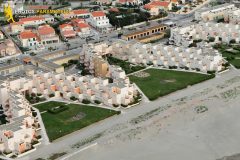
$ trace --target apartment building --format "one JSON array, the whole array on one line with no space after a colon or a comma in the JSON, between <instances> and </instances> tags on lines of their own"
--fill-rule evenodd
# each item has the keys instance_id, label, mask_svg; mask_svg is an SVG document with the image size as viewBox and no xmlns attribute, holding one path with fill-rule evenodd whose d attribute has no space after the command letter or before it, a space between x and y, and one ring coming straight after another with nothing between
<instances>
[{"instance_id":1,"label":"apartment building","mask_svg":"<svg viewBox=\"0 0 240 160\"><path fill-rule=\"evenodd\" d=\"M215 41L219 41L227 43L234 39L238 44L240 41L240 25L229 24L223 23L206 22L201 22L198 24L192 25L184 27L176 27L171 29L171 35L170 39L169 39L172 44L179 46L183 46L187 47L191 44L192 44L194 40L200 39L204 40L208 40L209 37L214 37Z\"/></svg>"},{"instance_id":2,"label":"apartment building","mask_svg":"<svg viewBox=\"0 0 240 160\"><path fill-rule=\"evenodd\" d=\"M204 72L213 70L220 71L222 68L223 59L221 54L217 51L209 47L205 46L205 48L192 48L178 47L170 45L166 45L160 44L154 45L150 43L148 44L144 44L137 42L133 42L129 44L125 41L117 41L112 44L112 50L113 56L119 56L123 59L135 64L143 64L145 65L152 64L157 67L159 66L166 67L186 68L192 70L198 70Z\"/></svg>"},{"instance_id":3,"label":"apartment building","mask_svg":"<svg viewBox=\"0 0 240 160\"><path fill-rule=\"evenodd\" d=\"M7 62L0 64L0 75L3 76L8 75L14 73L15 73L24 69L24 65L21 63L17 61L10 61L12 62Z\"/></svg>"},{"instance_id":4,"label":"apartment building","mask_svg":"<svg viewBox=\"0 0 240 160\"><path fill-rule=\"evenodd\" d=\"M83 76L79 77L74 75L59 74L49 73L38 73L33 76L33 86L30 92L37 93L42 93L46 96L53 93L57 97L61 97L69 100L73 96L80 100L87 99L91 101L97 100L101 101L104 105L110 105L116 104L120 105L122 104L127 105L133 101L133 98L136 93L136 90L130 82L127 76L122 79L114 79L114 83L109 83L109 80L104 78L99 78L91 76Z\"/></svg>"},{"instance_id":5,"label":"apartment building","mask_svg":"<svg viewBox=\"0 0 240 160\"><path fill-rule=\"evenodd\" d=\"M18 33L23 32L25 28L24 25L24 23L22 22L14 22L10 24L10 28L11 32L15 34Z\"/></svg>"},{"instance_id":6,"label":"apartment building","mask_svg":"<svg viewBox=\"0 0 240 160\"><path fill-rule=\"evenodd\" d=\"M59 38L54 29L49 25L41 25L43 26L39 26L37 32L40 39L42 45L47 45L56 44L60 42Z\"/></svg>"},{"instance_id":7,"label":"apartment building","mask_svg":"<svg viewBox=\"0 0 240 160\"><path fill-rule=\"evenodd\" d=\"M8 79L1 82L0 87L0 96L1 104L3 108L3 113L6 118L6 124L2 124L0 127L0 150L3 154L3 155L8 157L13 156L20 156L29 152L36 150L34 146L34 142L39 140L37 138L39 135L39 124L36 118L33 117L31 109L32 107L22 94L16 90L12 90L17 87L19 90L25 88L18 88L19 84L19 80ZM28 84L30 82L24 81ZM17 84L13 85L10 84Z\"/></svg>"},{"instance_id":8,"label":"apartment building","mask_svg":"<svg viewBox=\"0 0 240 160\"><path fill-rule=\"evenodd\" d=\"M232 24L240 24L240 9L238 8L235 9L230 11L227 11L224 16L224 21L227 22L231 23Z\"/></svg>"},{"instance_id":9,"label":"apartment building","mask_svg":"<svg viewBox=\"0 0 240 160\"><path fill-rule=\"evenodd\" d=\"M195 20L207 22L207 21L211 21L220 19L224 18L224 14L225 15L227 11L235 10L235 8L236 8L234 4L227 4L229 3L225 4L219 5L213 7L209 9L201 9L196 11L194 17Z\"/></svg>"}]
</instances>

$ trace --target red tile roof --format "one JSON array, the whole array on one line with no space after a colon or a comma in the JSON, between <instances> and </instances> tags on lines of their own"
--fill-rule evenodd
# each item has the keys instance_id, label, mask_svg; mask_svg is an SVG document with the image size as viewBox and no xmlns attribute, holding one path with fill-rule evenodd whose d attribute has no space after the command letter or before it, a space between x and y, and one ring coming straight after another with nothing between
<instances>
[{"instance_id":1,"label":"red tile roof","mask_svg":"<svg viewBox=\"0 0 240 160\"><path fill-rule=\"evenodd\" d=\"M39 26L38 31L39 35L43 35L54 34L55 32L55 30L51 27L49 25L45 25L43 26Z\"/></svg>"},{"instance_id":2,"label":"red tile roof","mask_svg":"<svg viewBox=\"0 0 240 160\"><path fill-rule=\"evenodd\" d=\"M84 23L79 23L78 26L80 28L89 28L90 26L88 24Z\"/></svg>"},{"instance_id":3,"label":"red tile roof","mask_svg":"<svg viewBox=\"0 0 240 160\"><path fill-rule=\"evenodd\" d=\"M14 25L23 25L23 22L14 22L10 24L11 26Z\"/></svg>"},{"instance_id":4,"label":"red tile roof","mask_svg":"<svg viewBox=\"0 0 240 160\"><path fill-rule=\"evenodd\" d=\"M31 31L24 31L20 33L20 38L23 39L37 38L37 37L36 33L34 33Z\"/></svg>"},{"instance_id":5,"label":"red tile roof","mask_svg":"<svg viewBox=\"0 0 240 160\"><path fill-rule=\"evenodd\" d=\"M152 2L151 2L145 5L144 6L145 9L150 9L156 7L168 7L170 3L171 2L163 1L154 1Z\"/></svg>"},{"instance_id":6,"label":"red tile roof","mask_svg":"<svg viewBox=\"0 0 240 160\"><path fill-rule=\"evenodd\" d=\"M72 37L76 35L75 31L71 30L66 30L68 31L64 31L63 34L65 37Z\"/></svg>"},{"instance_id":7,"label":"red tile roof","mask_svg":"<svg viewBox=\"0 0 240 160\"><path fill-rule=\"evenodd\" d=\"M76 24L80 23L84 23L85 20L83 19L74 19L70 22L74 23L78 23Z\"/></svg>"},{"instance_id":8,"label":"red tile roof","mask_svg":"<svg viewBox=\"0 0 240 160\"><path fill-rule=\"evenodd\" d=\"M43 20L45 19L41 16L34 16L32 17L21 18L19 21L19 22L23 22L34 21Z\"/></svg>"},{"instance_id":9,"label":"red tile roof","mask_svg":"<svg viewBox=\"0 0 240 160\"><path fill-rule=\"evenodd\" d=\"M90 12L86 9L80 9L78 10L73 10L73 13L76 14L80 15L81 14L86 14Z\"/></svg>"},{"instance_id":10,"label":"red tile roof","mask_svg":"<svg viewBox=\"0 0 240 160\"><path fill-rule=\"evenodd\" d=\"M95 11L91 13L93 17L99 17L106 16L104 12L102 11Z\"/></svg>"},{"instance_id":11,"label":"red tile roof","mask_svg":"<svg viewBox=\"0 0 240 160\"><path fill-rule=\"evenodd\" d=\"M62 29L66 27L73 27L69 24L63 24L58 27L61 29Z\"/></svg>"}]
</instances>

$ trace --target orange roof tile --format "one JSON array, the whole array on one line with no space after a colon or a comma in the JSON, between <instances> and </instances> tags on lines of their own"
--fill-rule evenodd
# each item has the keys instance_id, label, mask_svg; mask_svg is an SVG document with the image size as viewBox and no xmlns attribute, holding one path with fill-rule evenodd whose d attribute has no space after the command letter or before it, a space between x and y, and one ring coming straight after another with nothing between
<instances>
[{"instance_id":1,"label":"orange roof tile","mask_svg":"<svg viewBox=\"0 0 240 160\"><path fill-rule=\"evenodd\" d=\"M46 35L55 33L55 30L51 27L48 25L42 25L44 26L39 26L38 31L39 35Z\"/></svg>"},{"instance_id":2,"label":"orange roof tile","mask_svg":"<svg viewBox=\"0 0 240 160\"><path fill-rule=\"evenodd\" d=\"M145 5L144 6L145 9L150 9L156 7L168 7L170 3L171 2L163 1L154 1L152 2L151 2Z\"/></svg>"},{"instance_id":3,"label":"orange roof tile","mask_svg":"<svg viewBox=\"0 0 240 160\"><path fill-rule=\"evenodd\" d=\"M75 31L71 30L66 30L68 31L63 31L63 35L66 37L72 37L76 35Z\"/></svg>"},{"instance_id":4,"label":"orange roof tile","mask_svg":"<svg viewBox=\"0 0 240 160\"><path fill-rule=\"evenodd\" d=\"M115 12L119 12L119 9L117 8L110 8L109 11Z\"/></svg>"},{"instance_id":5,"label":"orange roof tile","mask_svg":"<svg viewBox=\"0 0 240 160\"><path fill-rule=\"evenodd\" d=\"M77 15L82 14L86 14L90 12L86 9L80 9L78 10L73 10L74 15L75 14L79 14Z\"/></svg>"},{"instance_id":6,"label":"orange roof tile","mask_svg":"<svg viewBox=\"0 0 240 160\"><path fill-rule=\"evenodd\" d=\"M23 39L37 38L37 37L36 33L34 33L31 31L24 31L20 33L20 38Z\"/></svg>"},{"instance_id":7,"label":"orange roof tile","mask_svg":"<svg viewBox=\"0 0 240 160\"><path fill-rule=\"evenodd\" d=\"M104 12L102 11L96 11L91 13L93 17L99 17L106 16Z\"/></svg>"},{"instance_id":8,"label":"orange roof tile","mask_svg":"<svg viewBox=\"0 0 240 160\"><path fill-rule=\"evenodd\" d=\"M84 23L85 20L83 19L74 19L70 22L75 23Z\"/></svg>"},{"instance_id":9,"label":"orange roof tile","mask_svg":"<svg viewBox=\"0 0 240 160\"><path fill-rule=\"evenodd\" d=\"M32 21L43 20L45 19L41 16L34 16L32 17L21 18L19 21L20 22L25 22Z\"/></svg>"},{"instance_id":10,"label":"orange roof tile","mask_svg":"<svg viewBox=\"0 0 240 160\"><path fill-rule=\"evenodd\" d=\"M58 27L61 29L62 29L66 27L73 27L69 24L63 24Z\"/></svg>"},{"instance_id":11,"label":"orange roof tile","mask_svg":"<svg viewBox=\"0 0 240 160\"><path fill-rule=\"evenodd\" d=\"M79 26L77 27L82 28L89 28L89 25L85 23L81 23L77 25Z\"/></svg>"}]
</instances>

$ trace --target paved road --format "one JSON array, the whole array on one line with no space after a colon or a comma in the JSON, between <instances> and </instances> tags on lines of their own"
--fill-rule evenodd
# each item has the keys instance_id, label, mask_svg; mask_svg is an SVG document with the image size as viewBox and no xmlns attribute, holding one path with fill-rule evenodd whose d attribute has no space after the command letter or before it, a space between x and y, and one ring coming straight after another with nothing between
<instances>
[{"instance_id":1,"label":"paved road","mask_svg":"<svg viewBox=\"0 0 240 160\"><path fill-rule=\"evenodd\" d=\"M67 136L61 138L50 144L46 146L40 146L36 152L31 153L25 157L19 159L24 160L30 160L42 157L43 158L45 158L49 156L54 153L57 153L65 151L69 154L77 150L72 149L71 146L77 142L84 139L105 131L121 123L126 123L130 121L132 119L138 116L148 112L159 107L159 105L163 105L173 101L184 96L190 95L196 91L201 89L206 88L214 84L216 85L219 84L225 80L231 79L233 77L240 74L239 70L231 70L231 71L224 73L213 79L193 86L183 90L181 90L152 102L147 103L143 102L138 106L133 107L126 111L122 114L105 120L97 124L88 127L79 131L73 133Z\"/></svg>"}]
</instances>

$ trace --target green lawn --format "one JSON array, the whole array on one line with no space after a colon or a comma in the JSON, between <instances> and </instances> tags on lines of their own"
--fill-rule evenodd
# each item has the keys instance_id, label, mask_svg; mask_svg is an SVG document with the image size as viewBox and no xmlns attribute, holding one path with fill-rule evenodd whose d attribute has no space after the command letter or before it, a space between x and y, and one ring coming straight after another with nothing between
<instances>
[{"instance_id":1,"label":"green lawn","mask_svg":"<svg viewBox=\"0 0 240 160\"><path fill-rule=\"evenodd\" d=\"M91 106L72 104L67 104L68 108L67 110L54 114L47 112L41 114L50 141L56 140L56 139L71 133L99 121L107 118L116 114L117 114L121 113L113 110L112 110ZM46 103L33 106L37 108L41 111L44 111L50 108L56 107L60 105L64 105L64 103L60 102L46 102Z\"/></svg>"},{"instance_id":2,"label":"green lawn","mask_svg":"<svg viewBox=\"0 0 240 160\"><path fill-rule=\"evenodd\" d=\"M240 69L240 45L233 45L221 44L217 44L213 46L216 49L222 54L222 56L226 58L226 60L237 68Z\"/></svg>"},{"instance_id":3,"label":"green lawn","mask_svg":"<svg viewBox=\"0 0 240 160\"><path fill-rule=\"evenodd\" d=\"M161 70L157 69L150 69L143 71L150 74L150 76L144 78L142 77L131 76L129 77L132 82L136 83L139 87L150 100L154 100L158 98L159 97L163 96L175 91L185 88L189 85L191 85L210 79L214 77L214 75L207 75L195 73L186 72L178 71Z\"/></svg>"}]
</instances>

